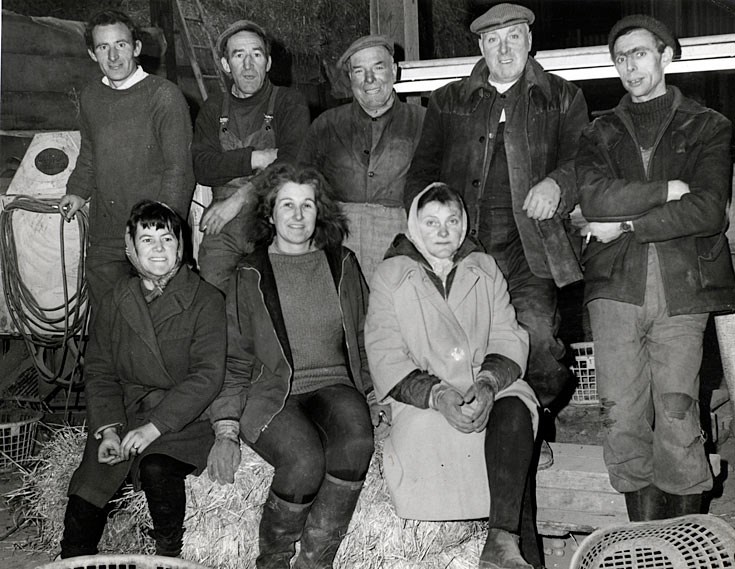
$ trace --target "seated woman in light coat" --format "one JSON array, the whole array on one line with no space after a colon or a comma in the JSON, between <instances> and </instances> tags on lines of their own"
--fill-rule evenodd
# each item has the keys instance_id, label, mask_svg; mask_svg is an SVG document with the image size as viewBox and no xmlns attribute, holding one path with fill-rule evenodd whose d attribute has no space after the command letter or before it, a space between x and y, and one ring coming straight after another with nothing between
<instances>
[{"instance_id":1,"label":"seated woman in light coat","mask_svg":"<svg viewBox=\"0 0 735 569\"><path fill-rule=\"evenodd\" d=\"M146 200L134 205L127 226L125 251L138 274L120 282L101 304L92 326L85 364L85 388L89 433L82 462L71 479L61 550L61 558L95 554L106 523L111 499L128 477L145 493L152 520L157 555L176 557L181 553L186 499L184 477L202 473L215 437L205 411L221 390L225 375L226 327L224 300L220 292L182 263L184 222L164 203Z\"/></svg>"},{"instance_id":2,"label":"seated woman in light coat","mask_svg":"<svg viewBox=\"0 0 735 569\"><path fill-rule=\"evenodd\" d=\"M366 348L378 402L391 403L394 422L384 448L384 473L397 512L400 517L423 520L451 520L489 517L489 534L480 560L480 568L531 567L522 556L518 545L524 501L531 502L527 487L538 420L538 402L530 386L522 379L528 355L528 334L518 325L507 291L507 285L494 260L470 240L466 240L467 218L461 197L445 184L433 183L414 199L408 217L408 233L396 237L373 277L365 334ZM538 558L538 543L529 543L530 548ZM530 529L531 541L536 541L535 529Z\"/></svg>"}]
</instances>

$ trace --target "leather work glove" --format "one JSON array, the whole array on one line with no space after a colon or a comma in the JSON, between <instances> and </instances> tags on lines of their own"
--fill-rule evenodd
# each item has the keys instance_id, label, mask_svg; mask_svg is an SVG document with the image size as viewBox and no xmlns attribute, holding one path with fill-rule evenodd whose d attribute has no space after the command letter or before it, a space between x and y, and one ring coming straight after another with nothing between
<instances>
[{"instance_id":1,"label":"leather work glove","mask_svg":"<svg viewBox=\"0 0 735 569\"><path fill-rule=\"evenodd\" d=\"M208 456L207 469L210 479L220 484L234 483L235 474L239 466L241 458L239 435L239 421L225 419L216 421L213 426L215 433L215 442Z\"/></svg>"},{"instance_id":2,"label":"leather work glove","mask_svg":"<svg viewBox=\"0 0 735 569\"><path fill-rule=\"evenodd\" d=\"M432 388L429 403L430 407L440 412L451 426L461 432L466 433L474 432L474 426L469 416L465 415L462 411L462 407L465 402L464 398L461 393L451 386L443 382L437 384Z\"/></svg>"},{"instance_id":3,"label":"leather work glove","mask_svg":"<svg viewBox=\"0 0 735 569\"><path fill-rule=\"evenodd\" d=\"M494 405L495 397L499 390L497 379L488 373L479 372L475 382L467 391L464 396L465 403L475 403L475 409L469 416L475 432L480 432L486 428L489 418L490 413Z\"/></svg>"},{"instance_id":4,"label":"leather work glove","mask_svg":"<svg viewBox=\"0 0 735 569\"><path fill-rule=\"evenodd\" d=\"M377 397L374 391L371 391L366 397L370 412L371 417L371 421L375 431L375 437L378 441L388 436L392 422L392 413L390 405L382 405L377 402Z\"/></svg>"}]
</instances>

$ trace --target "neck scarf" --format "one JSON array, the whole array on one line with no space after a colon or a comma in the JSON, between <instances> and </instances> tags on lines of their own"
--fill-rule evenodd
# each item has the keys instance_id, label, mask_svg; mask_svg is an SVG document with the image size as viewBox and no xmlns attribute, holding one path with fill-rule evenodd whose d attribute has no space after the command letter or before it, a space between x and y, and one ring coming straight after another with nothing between
<instances>
[{"instance_id":1,"label":"neck scarf","mask_svg":"<svg viewBox=\"0 0 735 569\"><path fill-rule=\"evenodd\" d=\"M126 256L135 269L143 284L144 297L147 303L151 302L162 295L165 287L177 273L181 267L183 255L183 239L178 239L178 247L176 261L172 269L165 274L160 276L154 274L146 270L142 265L139 258L132 237L127 230L125 235L126 251ZM154 287L150 290L145 284L150 284Z\"/></svg>"},{"instance_id":2,"label":"neck scarf","mask_svg":"<svg viewBox=\"0 0 735 569\"><path fill-rule=\"evenodd\" d=\"M454 256L457 251L465 240L468 223L466 211L462 206L462 220L461 235L463 236L456 249L450 257L444 259L436 257L429 253L420 231L420 225L418 217L418 203L421 196L437 184L436 182L429 185L416 196L412 202L408 217L408 230L406 235L427 262L435 274L446 284L446 279L454 266Z\"/></svg>"}]
</instances>

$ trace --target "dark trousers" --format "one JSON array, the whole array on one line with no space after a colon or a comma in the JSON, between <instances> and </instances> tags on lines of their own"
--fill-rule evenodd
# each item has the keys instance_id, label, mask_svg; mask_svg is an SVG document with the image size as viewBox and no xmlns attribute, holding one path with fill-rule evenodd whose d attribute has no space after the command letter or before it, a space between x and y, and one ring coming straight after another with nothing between
<instances>
[{"instance_id":1,"label":"dark trousers","mask_svg":"<svg viewBox=\"0 0 735 569\"><path fill-rule=\"evenodd\" d=\"M182 545L186 500L184 481L186 476L193 471L194 467L165 455L153 454L144 457L140 463L140 482L146 497L153 524L153 534L156 544L156 554L166 556L175 557L180 554ZM107 520L112 508L109 502L105 507L100 508L75 495L71 495L66 509L64 533L61 543L61 557L65 558L96 554Z\"/></svg>"},{"instance_id":2,"label":"dark trousers","mask_svg":"<svg viewBox=\"0 0 735 569\"><path fill-rule=\"evenodd\" d=\"M540 564L540 546L535 527L535 462L538 458L534 453L534 436L530 412L524 403L516 397L505 397L498 400L493 407L486 430L485 453L491 502L489 521L489 527L502 529L521 536L521 547L526 560L536 566Z\"/></svg>"},{"instance_id":3,"label":"dark trousers","mask_svg":"<svg viewBox=\"0 0 735 569\"><path fill-rule=\"evenodd\" d=\"M529 333L530 349L525 380L532 386L543 408L562 406L567 402L560 395L567 393L574 385L569 367L564 363L565 347L562 341L557 337L561 322L557 304L557 289L553 280L535 276L528 265L511 209L484 209L478 237L486 252L494 257L507 282L511 302L515 309L518 322Z\"/></svg>"},{"instance_id":4,"label":"dark trousers","mask_svg":"<svg viewBox=\"0 0 735 569\"><path fill-rule=\"evenodd\" d=\"M363 396L355 388L344 385L335 385L322 388L313 392L289 396L283 410L277 414L255 443L250 445L259 455L275 468L271 489L279 498L291 503L307 503L315 497L321 486L326 473L343 481L364 481L374 448L372 426L368 406Z\"/></svg>"}]
</instances>

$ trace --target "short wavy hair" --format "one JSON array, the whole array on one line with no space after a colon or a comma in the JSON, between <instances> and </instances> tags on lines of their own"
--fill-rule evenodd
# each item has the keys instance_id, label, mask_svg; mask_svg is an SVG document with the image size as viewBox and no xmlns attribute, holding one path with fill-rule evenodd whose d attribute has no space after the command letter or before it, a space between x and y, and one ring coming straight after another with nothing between
<instances>
[{"instance_id":1,"label":"short wavy hair","mask_svg":"<svg viewBox=\"0 0 735 569\"><path fill-rule=\"evenodd\" d=\"M125 13L121 11L112 9L107 9L96 13L86 22L84 35L86 44L89 50L94 52L95 48L94 43L93 32L94 28L98 26L113 25L119 23L123 24L130 30L132 38L133 44L141 40L141 35L138 27L134 21Z\"/></svg>"},{"instance_id":2,"label":"short wavy hair","mask_svg":"<svg viewBox=\"0 0 735 569\"><path fill-rule=\"evenodd\" d=\"M333 248L339 246L349 234L348 221L325 178L315 167L305 164L279 163L270 166L265 170L255 189L256 195L256 202L253 207L249 226L249 240L256 245L268 245L274 240L276 233L274 225L270 222L278 192L287 182L310 185L314 188L317 210L316 225L312 240L315 248Z\"/></svg>"},{"instance_id":3,"label":"short wavy hair","mask_svg":"<svg viewBox=\"0 0 735 569\"><path fill-rule=\"evenodd\" d=\"M142 228L166 229L172 232L180 242L183 237L183 222L179 215L170 207L164 203L146 199L142 200L135 204L131 210L130 215L127 221L127 229L134 242L137 233L138 223Z\"/></svg>"}]
</instances>

